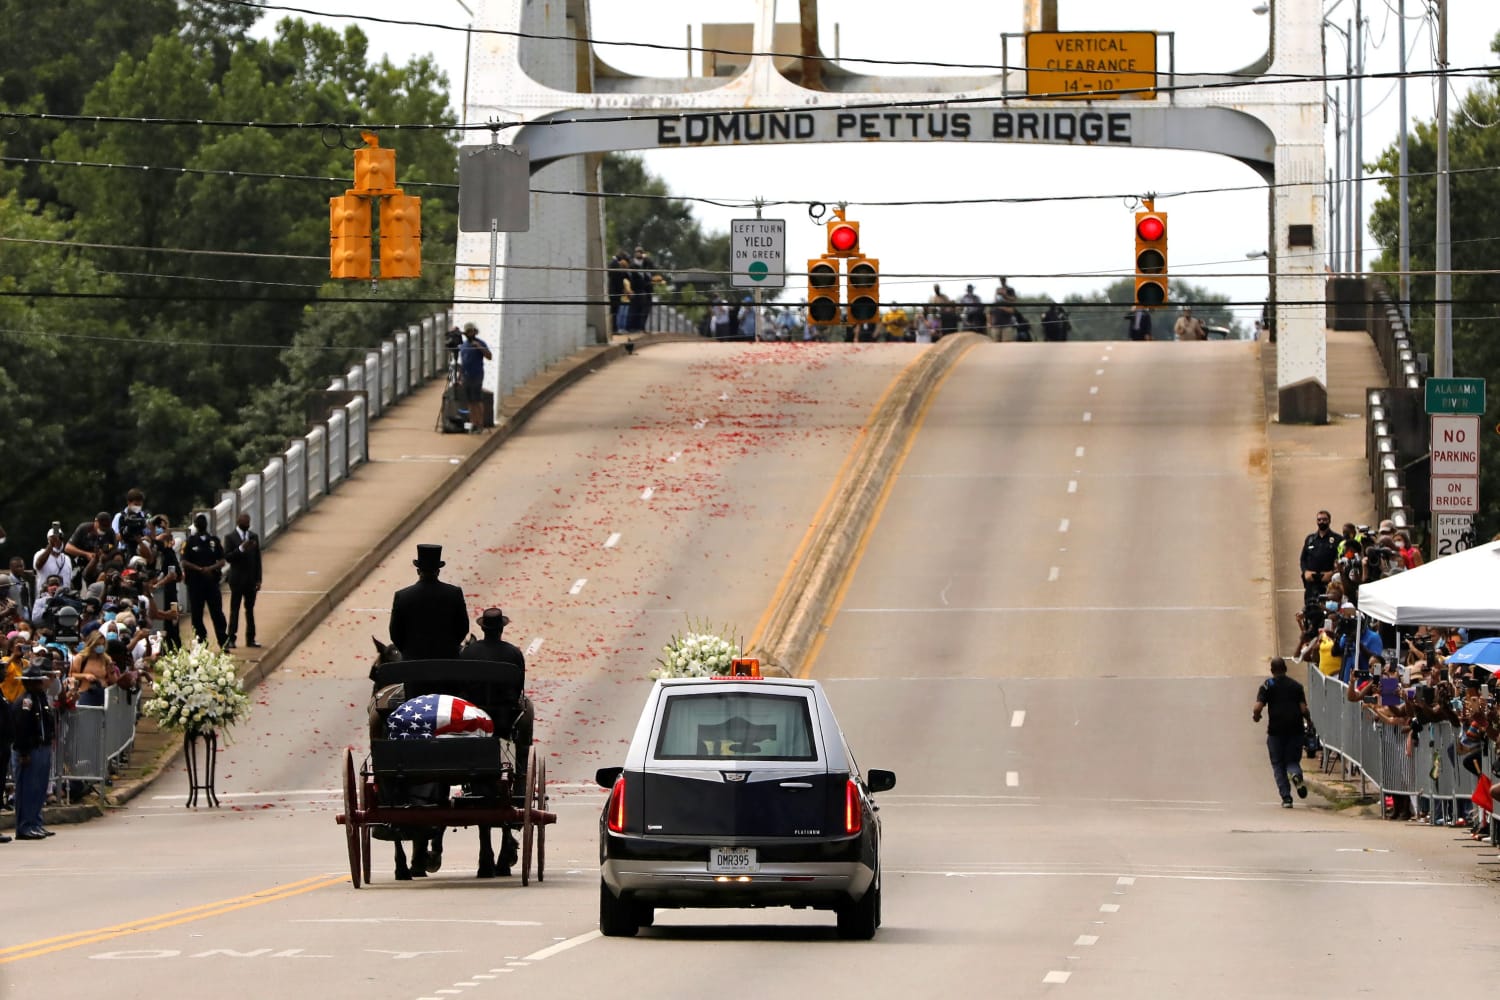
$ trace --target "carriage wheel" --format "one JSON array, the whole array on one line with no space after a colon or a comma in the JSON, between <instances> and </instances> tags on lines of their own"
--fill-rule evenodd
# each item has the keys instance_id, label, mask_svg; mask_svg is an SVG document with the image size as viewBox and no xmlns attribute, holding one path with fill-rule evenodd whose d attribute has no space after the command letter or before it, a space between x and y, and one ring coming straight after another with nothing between
<instances>
[{"instance_id":1,"label":"carriage wheel","mask_svg":"<svg viewBox=\"0 0 1500 1000\"><path fill-rule=\"evenodd\" d=\"M537 854L537 877L538 883L544 881L546 823L538 822L536 832ZM549 804L546 789L546 769L545 760L540 760L538 764L537 788L538 808L542 811L547 811Z\"/></svg>"},{"instance_id":2,"label":"carriage wheel","mask_svg":"<svg viewBox=\"0 0 1500 1000\"><path fill-rule=\"evenodd\" d=\"M523 886L529 885L530 880L533 845L533 830L536 825L532 790L535 786L538 765L536 748L532 747L529 751L526 772L526 786L523 802L521 860L521 880Z\"/></svg>"},{"instance_id":3,"label":"carriage wheel","mask_svg":"<svg viewBox=\"0 0 1500 1000\"><path fill-rule=\"evenodd\" d=\"M361 851L368 835L368 829L364 824L360 815L359 791L356 782L355 768L352 749L346 749L343 790L344 822L352 885L357 889L361 887L369 850Z\"/></svg>"}]
</instances>

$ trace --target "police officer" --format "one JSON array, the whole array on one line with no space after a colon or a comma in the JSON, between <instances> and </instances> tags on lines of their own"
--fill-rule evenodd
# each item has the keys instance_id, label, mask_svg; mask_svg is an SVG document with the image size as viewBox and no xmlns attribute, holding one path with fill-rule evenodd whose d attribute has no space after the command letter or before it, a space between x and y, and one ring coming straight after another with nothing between
<instances>
[{"instance_id":1,"label":"police officer","mask_svg":"<svg viewBox=\"0 0 1500 1000\"><path fill-rule=\"evenodd\" d=\"M198 641L204 644L208 639L203 617L205 609L209 612L215 631L215 637L222 650L228 643L229 639L223 607L220 583L225 557L221 542L209 529L208 516L200 512L194 519L194 530L187 539L180 561L185 573L193 627Z\"/></svg>"},{"instance_id":2,"label":"police officer","mask_svg":"<svg viewBox=\"0 0 1500 1000\"><path fill-rule=\"evenodd\" d=\"M48 784L55 733L55 719L45 690L52 676L46 665L46 661L33 661L23 676L23 692L11 706L15 728L12 762L15 786L16 840L41 840L54 835L43 827L42 814Z\"/></svg>"},{"instance_id":3,"label":"police officer","mask_svg":"<svg viewBox=\"0 0 1500 1000\"><path fill-rule=\"evenodd\" d=\"M461 588L438 580L439 571L444 565L441 545L419 543L413 564L418 572L419 581L395 593L389 625L389 637L400 651L403 660L458 659L462 641L468 632L467 605Z\"/></svg>"}]
</instances>

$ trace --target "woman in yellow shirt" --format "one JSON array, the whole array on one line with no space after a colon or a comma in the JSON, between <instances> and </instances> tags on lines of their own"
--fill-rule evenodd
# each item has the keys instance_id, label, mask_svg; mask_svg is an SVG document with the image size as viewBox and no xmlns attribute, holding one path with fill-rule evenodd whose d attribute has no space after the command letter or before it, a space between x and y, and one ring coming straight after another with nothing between
<instances>
[{"instance_id":1,"label":"woman in yellow shirt","mask_svg":"<svg viewBox=\"0 0 1500 1000\"><path fill-rule=\"evenodd\" d=\"M0 662L3 666L3 672L0 672L0 698L7 702L14 701L24 691L21 676L27 664L30 636L23 633L11 632L7 637L4 660Z\"/></svg>"}]
</instances>

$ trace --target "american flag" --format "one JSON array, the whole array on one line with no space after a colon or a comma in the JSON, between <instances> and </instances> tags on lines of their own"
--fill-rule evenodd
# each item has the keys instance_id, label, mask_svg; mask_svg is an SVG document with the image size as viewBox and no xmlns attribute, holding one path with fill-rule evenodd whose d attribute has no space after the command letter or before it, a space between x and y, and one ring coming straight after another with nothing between
<instances>
[{"instance_id":1,"label":"american flag","mask_svg":"<svg viewBox=\"0 0 1500 1000\"><path fill-rule=\"evenodd\" d=\"M387 719L387 732L390 739L397 740L428 739L447 736L493 735L493 721L485 711L461 698L449 695L429 694L404 701Z\"/></svg>"}]
</instances>

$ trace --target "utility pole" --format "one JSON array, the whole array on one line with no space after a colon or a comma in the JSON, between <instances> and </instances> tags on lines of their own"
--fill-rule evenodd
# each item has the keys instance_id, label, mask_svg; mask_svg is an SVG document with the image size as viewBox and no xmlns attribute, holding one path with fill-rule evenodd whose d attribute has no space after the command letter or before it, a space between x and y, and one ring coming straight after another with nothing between
<instances>
[{"instance_id":1,"label":"utility pole","mask_svg":"<svg viewBox=\"0 0 1500 1000\"><path fill-rule=\"evenodd\" d=\"M1362 0L1356 0L1354 24L1351 44L1355 54L1356 90L1354 113L1354 162L1356 170L1354 177L1354 214L1356 239L1353 245L1354 255L1354 271L1356 275L1363 273L1363 240L1365 232L1363 220L1362 199L1363 164L1362 160L1363 114L1363 82L1364 68L1363 47Z\"/></svg>"},{"instance_id":2,"label":"utility pole","mask_svg":"<svg viewBox=\"0 0 1500 1000\"><path fill-rule=\"evenodd\" d=\"M1449 164L1447 99L1448 78L1447 0L1437 0L1438 22L1438 64L1436 201L1435 360L1433 375L1452 378L1453 372L1452 343L1452 276L1449 204Z\"/></svg>"},{"instance_id":3,"label":"utility pole","mask_svg":"<svg viewBox=\"0 0 1500 1000\"><path fill-rule=\"evenodd\" d=\"M1398 239L1399 267L1399 298L1409 335L1411 322L1410 303L1410 250L1408 194L1408 135L1407 82L1406 78L1407 60L1405 21L1405 0L1398 0L1399 88L1399 114L1400 120L1398 166L1398 191L1399 213Z\"/></svg>"},{"instance_id":4,"label":"utility pole","mask_svg":"<svg viewBox=\"0 0 1500 1000\"><path fill-rule=\"evenodd\" d=\"M1345 178L1347 193L1344 202L1345 228L1345 261L1343 270L1347 274L1353 274L1354 256L1353 252L1358 229L1353 209L1355 188L1357 184L1354 150L1354 128L1355 82L1353 76L1353 31L1352 22L1346 20L1346 31L1344 35L1346 46L1346 87L1345 98L1346 126L1345 135L1346 163Z\"/></svg>"}]
</instances>

